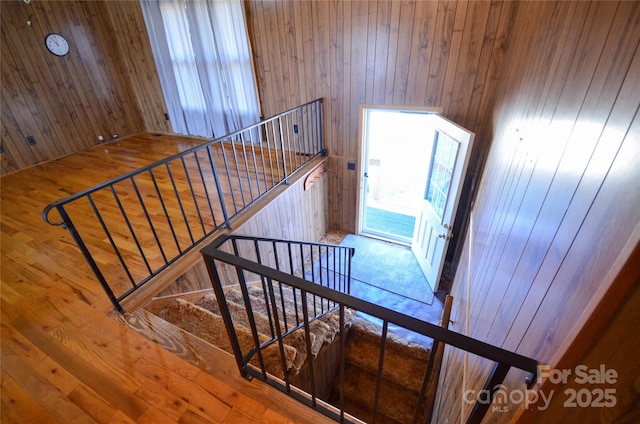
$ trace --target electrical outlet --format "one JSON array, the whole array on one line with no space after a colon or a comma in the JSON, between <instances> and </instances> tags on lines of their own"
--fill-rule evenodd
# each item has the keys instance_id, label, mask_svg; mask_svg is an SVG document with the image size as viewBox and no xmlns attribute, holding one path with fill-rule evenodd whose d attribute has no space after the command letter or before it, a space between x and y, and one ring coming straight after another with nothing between
<instances>
[{"instance_id":1,"label":"electrical outlet","mask_svg":"<svg viewBox=\"0 0 640 424\"><path fill-rule=\"evenodd\" d=\"M104 137L101 135L98 136L98 141L102 143L103 141L104 143Z\"/></svg>"},{"instance_id":2,"label":"electrical outlet","mask_svg":"<svg viewBox=\"0 0 640 424\"><path fill-rule=\"evenodd\" d=\"M293 128L294 133L299 133L298 125L296 123L295 125L294 123Z\"/></svg>"},{"instance_id":3,"label":"electrical outlet","mask_svg":"<svg viewBox=\"0 0 640 424\"><path fill-rule=\"evenodd\" d=\"M29 145L36 145L36 142L33 136L27 136L26 139Z\"/></svg>"},{"instance_id":4,"label":"electrical outlet","mask_svg":"<svg viewBox=\"0 0 640 424\"><path fill-rule=\"evenodd\" d=\"M350 170L355 170L356 168L356 163L352 161L349 161L347 164L347 169Z\"/></svg>"}]
</instances>

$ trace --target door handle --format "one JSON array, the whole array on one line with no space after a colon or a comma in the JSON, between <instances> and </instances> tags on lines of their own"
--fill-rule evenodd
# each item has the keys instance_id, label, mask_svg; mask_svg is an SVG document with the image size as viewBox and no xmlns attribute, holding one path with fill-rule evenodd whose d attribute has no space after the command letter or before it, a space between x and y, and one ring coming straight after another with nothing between
<instances>
[{"instance_id":1,"label":"door handle","mask_svg":"<svg viewBox=\"0 0 640 424\"><path fill-rule=\"evenodd\" d=\"M453 234L450 234L448 235L444 233L440 233L439 235L438 233L438 238L446 239L447 240L451 240L453 238Z\"/></svg>"}]
</instances>

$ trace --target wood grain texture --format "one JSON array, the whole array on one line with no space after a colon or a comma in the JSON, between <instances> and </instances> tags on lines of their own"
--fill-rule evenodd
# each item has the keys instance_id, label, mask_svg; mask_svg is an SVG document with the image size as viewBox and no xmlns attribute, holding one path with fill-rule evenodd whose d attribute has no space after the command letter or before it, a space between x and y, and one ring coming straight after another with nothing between
<instances>
[{"instance_id":1,"label":"wood grain texture","mask_svg":"<svg viewBox=\"0 0 640 424\"><path fill-rule=\"evenodd\" d=\"M454 285L453 329L463 329L469 303L472 335L553 363L590 313L584 305L597 305L608 288L605 277L627 243L637 242L638 186L639 27L637 2L521 2L387 1L319 2L277 0L246 3L264 116L324 96L325 142L330 156L324 189L329 193L327 228L354 229L357 179L347 162L357 160L357 115L359 102L443 106L447 115L477 133L474 160L484 168L475 203L473 243L467 242L461 258L472 252L471 265L460 266ZM2 26L2 173L92 146L98 132L128 134L159 122L158 92L144 93L154 85L147 51L137 61L133 52L143 48L142 28L126 28L125 17L140 26L138 2L30 2L0 2ZM34 381L74 397L80 410L94 395L72 365L58 366L57 350L86 349L87 342L53 348L34 336L51 333L65 321L111 334L116 345L138 358L128 345L140 347L143 360L182 370L189 365L126 331L108 326L103 315L110 307L68 235L46 226L38 215L45 204L154 159L154 147L163 145L151 136L139 151L112 144L2 177L2 347L39 371L24 383L2 367L2 420L52 422L61 420L50 404L33 397ZM446 348L439 394L460 395L462 356ZM64 34L74 43L75 54L59 60L45 51L42 42L46 33L68 27ZM110 421L159 420L161 404L147 405L145 411L115 409ZM456 422L462 413L459 402L440 401L436 406L438 415ZM486 376L487 364L471 361L469 381L474 386ZM207 421L198 408L189 406L183 413L184 422ZM25 315L39 332L31 334L15 327ZM492 415L491 421L507 422L515 411ZM134 364L117 362L118 374L129 372ZM36 136L37 146L26 147L24 135ZM27 7L34 11L32 27L26 27ZM105 407L85 415L102 420ZM229 417L243 417L255 409L229 413ZM472 282L470 300L465 286L468 275ZM210 388L208 377L202 377L197 384ZM65 413L75 417L79 410L72 407ZM521 384L522 374L509 379ZM83 361L97 359L89 352ZM116 35L109 28L120 24ZM269 226L264 220L255 229Z\"/></svg>"},{"instance_id":2,"label":"wood grain texture","mask_svg":"<svg viewBox=\"0 0 640 424\"><path fill-rule=\"evenodd\" d=\"M257 76L263 110L267 116L318 97L324 97L324 131L326 147L331 157L330 167L335 174L329 186L329 194L332 207L329 217L329 227L354 232L355 224L357 179L346 168L347 161L358 161L358 110L361 103L394 105L443 107L445 115L475 132L477 141L469 169L473 170L490 139L484 132L493 101L495 84L502 70L510 13L519 6L506 2L391 1L306 1L247 1L249 28L253 40Z\"/></svg>"},{"instance_id":3,"label":"wood grain texture","mask_svg":"<svg viewBox=\"0 0 640 424\"><path fill-rule=\"evenodd\" d=\"M129 81L129 87L136 101L136 105L144 124L144 130L148 132L159 132L172 133L171 123L165 116L167 109L155 63L139 1L103 1L101 5L109 19L113 36L118 47L119 59L122 63Z\"/></svg>"},{"instance_id":4,"label":"wood grain texture","mask_svg":"<svg viewBox=\"0 0 640 424\"><path fill-rule=\"evenodd\" d=\"M102 2L86 2L66 1L62 2L1 2L2 108L2 175L42 161L61 157L97 144L99 134L108 140L114 135L124 136L140 132L146 129L127 74L133 69L121 59L122 50L116 42L113 29L105 15ZM68 40L71 52L63 57L57 57L48 52L44 44L45 35L54 32L60 33ZM30 146L26 141L26 136L33 136L36 144Z\"/></svg>"},{"instance_id":5,"label":"wood grain texture","mask_svg":"<svg viewBox=\"0 0 640 424\"><path fill-rule=\"evenodd\" d=\"M162 423L192 422L203 423L264 422L326 423L333 422L265 384L255 381L251 383L241 378L231 356L188 336L161 320L133 314L122 316L111 311L112 307L68 233L59 227L51 227L42 220L40 214L46 203L199 144L201 139L141 134L12 173L1 178L2 209L0 219L2 265L0 309L1 369L0 376L1 422Z\"/></svg>"},{"instance_id":6,"label":"wood grain texture","mask_svg":"<svg viewBox=\"0 0 640 424\"><path fill-rule=\"evenodd\" d=\"M640 54L640 6L633 2L524 2L509 12L512 27L521 31L511 32L503 60L510 66L502 70L502 78L496 85L494 116L491 131L495 135L474 206L472 238L467 237L452 291L454 302L452 330L464 332L468 319L470 336L534 358L555 367L566 352L595 342L597 346L620 329L600 329L588 339L575 339L598 306L606 326L617 310L606 294L615 289L616 263L624 263L640 240L640 161L638 154L640 127ZM437 417L454 422L466 417L472 406L461 403L463 389L480 389L492 364L447 347L436 406ZM625 405L600 413L592 407L579 412L561 411L568 417L589 417L608 423L609 417L623 416ZM503 412L490 410L486 422L508 422L517 414L520 405L508 404ZM510 389L524 389L524 372L511 371L504 384ZM623 399L635 398L628 379L616 386ZM633 345L637 328L627 328L634 335L610 347L623 351ZM638 273L623 277L627 286L637 285ZM576 355L562 366L572 368L579 364L580 356ZM535 45L540 55L527 54L527 46ZM614 366L619 359L600 355ZM637 369L629 369L631 379L637 381ZM462 369L466 360L468 373L463 379Z\"/></svg>"}]
</instances>

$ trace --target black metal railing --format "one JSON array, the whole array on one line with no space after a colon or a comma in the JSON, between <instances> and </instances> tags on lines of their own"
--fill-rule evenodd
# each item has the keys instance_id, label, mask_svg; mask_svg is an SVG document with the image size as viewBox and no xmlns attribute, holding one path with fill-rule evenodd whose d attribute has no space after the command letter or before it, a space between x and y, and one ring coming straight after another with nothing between
<instances>
[{"instance_id":1,"label":"black metal railing","mask_svg":"<svg viewBox=\"0 0 640 424\"><path fill-rule=\"evenodd\" d=\"M324 154L322 136L322 98L295 108L228 135L221 137L105 182L48 205L41 214L47 223L68 229L86 260L116 309L123 313L122 301L213 233L224 227L230 228L231 219L281 183L287 182L291 174L318 155ZM60 216L59 221L52 221L51 212L54 208Z\"/></svg>"},{"instance_id":2,"label":"black metal railing","mask_svg":"<svg viewBox=\"0 0 640 424\"><path fill-rule=\"evenodd\" d=\"M220 263L212 270L218 283L213 286L217 299L225 299L225 294L221 287L239 287L245 308L248 312L249 322L254 317L253 310L257 306L250 300L256 296L264 298L261 313L267 317L269 330L265 330L272 338L258 344L260 348L250 347L244 351L241 347L236 336L230 338L236 359L241 369L257 355L264 371L264 362L261 355L262 349L278 341L282 343L282 338L303 327L304 323L309 323L326 315L336 309L338 305L328 299L312 294L308 295L294 288L281 285L275 286L262 275L241 271L240 268ZM217 238L214 243L218 252L225 252L240 261L258 264L304 281L342 293L350 293L351 258L355 252L354 248L327 244L280 240L235 235L231 237ZM233 320L226 302L220 312L231 335L234 333ZM258 332L255 323L251 323L252 337L258 342Z\"/></svg>"},{"instance_id":3,"label":"black metal railing","mask_svg":"<svg viewBox=\"0 0 640 424\"><path fill-rule=\"evenodd\" d=\"M376 398L372 415L376 421L385 364L385 347L390 326L433 339L432 351L437 350L439 342L450 345L494 362L494 367L486 381L484 391L489 397L476 402L466 422L479 423L485 415L496 392L511 368L521 369L530 373L526 381L529 386L536 380L537 361L435 325L349 295L352 248L339 254L335 249L341 247L287 241L223 235L202 250L231 343L240 373L248 379L255 377L262 380L337 421L350 421L345 416L344 402L345 384L346 325L345 316L357 311L380 323L382 332L375 392ZM313 321L330 312L335 313L334 317L339 323L339 331L336 336L339 344L338 367L335 377L338 385L339 400L331 405L317 395L318 387L314 370L310 333ZM294 331L304 331L307 356L306 367L310 381L302 388L298 386L293 390L284 349L288 335ZM244 303L253 342L248 347L246 337L242 347L228 303L230 285L239 286L243 299L233 299ZM429 377L433 369L434 354L424 365L424 373L416 400L413 422L427 422L425 396ZM253 311L258 304L266 305L271 329L267 338L259 338L259 332L253 318ZM265 365L264 356L267 348L273 350L275 345L280 353L274 378L273 361L270 368ZM299 301L282 303L283 291L292 292ZM291 325L281 324L288 317L299 316ZM291 256L293 252L300 250L305 245L306 255ZM306 259L306 266L297 266ZM315 310L314 305L325 305ZM315 257L310 257L315 248Z\"/></svg>"}]
</instances>

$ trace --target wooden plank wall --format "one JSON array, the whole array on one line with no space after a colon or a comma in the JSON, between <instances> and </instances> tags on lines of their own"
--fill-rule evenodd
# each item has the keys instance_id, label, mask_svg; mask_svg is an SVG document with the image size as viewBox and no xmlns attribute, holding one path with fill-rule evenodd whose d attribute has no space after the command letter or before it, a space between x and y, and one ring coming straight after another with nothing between
<instances>
[{"instance_id":1,"label":"wooden plank wall","mask_svg":"<svg viewBox=\"0 0 640 424\"><path fill-rule=\"evenodd\" d=\"M130 83L144 126L145 131L171 133L172 127L170 122L165 115L167 110L151 47L139 1L104 1L101 5L109 18L120 57Z\"/></svg>"},{"instance_id":2,"label":"wooden plank wall","mask_svg":"<svg viewBox=\"0 0 640 424\"><path fill-rule=\"evenodd\" d=\"M475 132L477 136L470 169L473 170L491 136L488 132L495 87L501 76L504 53L513 15L519 6L516 2L489 1L475 2L433 1L315 1L270 0L247 2L248 21L254 49L256 71L264 115L269 116L318 97L325 98L324 136L330 160L329 207L329 228L355 232L357 178L354 171L347 170L348 162L358 160L358 111L360 103L444 107L444 115Z\"/></svg>"},{"instance_id":3,"label":"wooden plank wall","mask_svg":"<svg viewBox=\"0 0 640 424\"><path fill-rule=\"evenodd\" d=\"M506 70L496 89L495 109L491 130L495 136L474 207L472 238L467 238L452 291L454 301L452 330L469 333L474 338L532 357L554 367L567 349L579 347L572 341L611 287L612 266L627 257L640 240L640 53L640 2L530 2L521 4L513 17L513 29L505 56ZM492 364L469 357L463 383L464 355L447 347L436 407L438 422L459 422L471 409L461 398L464 389L479 390ZM502 411L490 410L489 422L509 422L521 405L506 403ZM508 389L524 390L525 372L511 371L505 383ZM625 278L627 286L638 285L638 273ZM610 317L616 312L614 302L603 306ZM631 338L617 341L622 351ZM619 411L606 410L608 417L619 415ZM600 336L596 334L581 343L587 344ZM638 367L628 381L637 381ZM602 410L589 409L595 418ZM560 389L555 396L566 398Z\"/></svg>"},{"instance_id":4,"label":"wooden plank wall","mask_svg":"<svg viewBox=\"0 0 640 424\"><path fill-rule=\"evenodd\" d=\"M107 140L113 135L123 136L145 131L171 131L164 118L165 108L139 5L135 2L58 1L54 2L34 1L28 4L20 1L2 1L0 5L1 24L2 120L2 133L1 173L5 174L39 162L64 156L98 144L98 136L103 135ZM66 37L70 45L70 53L62 58L48 52L44 45L45 35L55 31ZM34 136L36 145L29 145L24 137Z\"/></svg>"}]
</instances>

